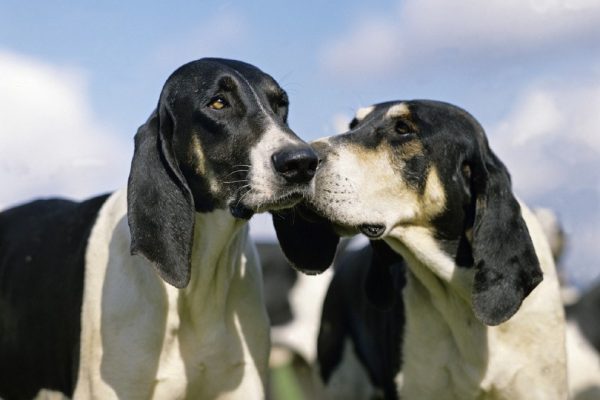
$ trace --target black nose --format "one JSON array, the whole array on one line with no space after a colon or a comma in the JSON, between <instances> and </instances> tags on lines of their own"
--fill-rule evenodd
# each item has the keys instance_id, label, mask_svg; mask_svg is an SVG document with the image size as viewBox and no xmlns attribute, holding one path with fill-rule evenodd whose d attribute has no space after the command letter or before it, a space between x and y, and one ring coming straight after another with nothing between
<instances>
[{"instance_id":1,"label":"black nose","mask_svg":"<svg viewBox=\"0 0 600 400\"><path fill-rule=\"evenodd\" d=\"M312 178L316 171L318 163L318 158L315 152L308 146L295 146L283 148L272 155L272 162L276 171L290 183L308 183Z\"/></svg>"}]
</instances>

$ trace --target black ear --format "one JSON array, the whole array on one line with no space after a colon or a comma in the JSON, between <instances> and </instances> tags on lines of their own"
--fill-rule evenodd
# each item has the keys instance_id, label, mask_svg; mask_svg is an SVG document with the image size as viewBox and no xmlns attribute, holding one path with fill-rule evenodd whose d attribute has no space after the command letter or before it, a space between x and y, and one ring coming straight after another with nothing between
<instances>
[{"instance_id":1,"label":"black ear","mask_svg":"<svg viewBox=\"0 0 600 400\"><path fill-rule=\"evenodd\" d=\"M402 259L400 255L395 252L382 240L370 241L372 249L371 258L371 262L368 269L365 281L365 287L367 298L374 306L383 311L390 309L395 304L396 295L396 291L402 289L402 287L396 287L396 281L392 273L392 268L402 268ZM403 274L403 271L398 272Z\"/></svg>"},{"instance_id":2,"label":"black ear","mask_svg":"<svg viewBox=\"0 0 600 400\"><path fill-rule=\"evenodd\" d=\"M472 247L474 264L476 269L472 297L474 313L486 325L497 325L509 319L519 308L522 302L544 278L526 225L521 215L521 209L511 190L510 176L502 163L488 148L485 156L473 166L473 189L476 200Z\"/></svg>"},{"instance_id":3,"label":"black ear","mask_svg":"<svg viewBox=\"0 0 600 400\"><path fill-rule=\"evenodd\" d=\"M191 272L191 256L194 226L194 207L191 193L174 157L171 142L175 122L167 109L161 109L160 115L155 111L144 125L139 128L135 138L135 149L128 182L128 221L131 233L131 254L142 254L153 264L161 278L178 289L187 286Z\"/></svg>"},{"instance_id":4,"label":"black ear","mask_svg":"<svg viewBox=\"0 0 600 400\"><path fill-rule=\"evenodd\" d=\"M326 220L315 215L302 205L298 205L292 209L277 211L272 214L273 222L280 245L286 257L293 266L300 271L307 274L318 274L327 269L333 262L340 238L334 231L332 225Z\"/></svg>"}]
</instances>

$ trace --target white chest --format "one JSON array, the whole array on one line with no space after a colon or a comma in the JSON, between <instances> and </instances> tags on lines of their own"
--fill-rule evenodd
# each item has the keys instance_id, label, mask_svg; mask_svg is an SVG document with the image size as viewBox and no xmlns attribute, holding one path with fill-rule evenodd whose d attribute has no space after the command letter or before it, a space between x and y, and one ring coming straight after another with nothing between
<instances>
[{"instance_id":1,"label":"white chest","mask_svg":"<svg viewBox=\"0 0 600 400\"><path fill-rule=\"evenodd\" d=\"M187 288L177 289L165 283L143 257L129 255L129 232L126 220L124 194L117 192L105 204L89 240L82 317L81 350L78 382L74 397L80 399L165 399L230 398L249 399L263 398L269 348L268 321L263 301L261 273L251 248L247 246L245 228L234 235L220 234L224 238L210 243L200 243L192 268L192 278ZM217 225L213 220L206 224Z\"/></svg>"}]
</instances>

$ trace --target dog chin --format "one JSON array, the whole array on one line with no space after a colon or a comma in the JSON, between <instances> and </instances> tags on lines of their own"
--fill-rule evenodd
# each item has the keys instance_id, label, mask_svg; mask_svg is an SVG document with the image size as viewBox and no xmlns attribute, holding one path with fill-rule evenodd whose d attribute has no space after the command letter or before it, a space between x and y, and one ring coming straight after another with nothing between
<instances>
[{"instance_id":1,"label":"dog chin","mask_svg":"<svg viewBox=\"0 0 600 400\"><path fill-rule=\"evenodd\" d=\"M371 222L363 222L355 220L353 216L341 214L330 205L323 207L319 207L319 204L312 202L304 207L305 213L308 211L319 218L328 220L332 225L335 232L340 236L352 236L361 233L372 239L378 239L382 237L386 231L386 227L385 224L369 221Z\"/></svg>"}]
</instances>

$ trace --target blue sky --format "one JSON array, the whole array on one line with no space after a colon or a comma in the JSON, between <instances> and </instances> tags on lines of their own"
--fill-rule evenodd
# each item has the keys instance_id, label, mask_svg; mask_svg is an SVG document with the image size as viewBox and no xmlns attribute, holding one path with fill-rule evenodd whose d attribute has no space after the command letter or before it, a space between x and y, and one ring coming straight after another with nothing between
<instances>
[{"instance_id":1,"label":"blue sky","mask_svg":"<svg viewBox=\"0 0 600 400\"><path fill-rule=\"evenodd\" d=\"M571 280L583 287L600 276L600 72L600 0L463 0L377 1L284 2L278 1L228 2L82 2L69 1L27 2L6 0L0 3L0 158L0 208L37 196L62 195L80 198L124 186L131 154L133 134L154 108L166 77L182 63L210 55L249 61L275 77L288 92L291 100L290 126L307 140L341 131L357 108L392 99L430 98L452 102L467 109L483 123L493 147L512 172L516 192L531 205L549 207L557 213L569 236L568 250L563 263ZM254 230L265 235L265 218L258 218Z\"/></svg>"}]
</instances>

